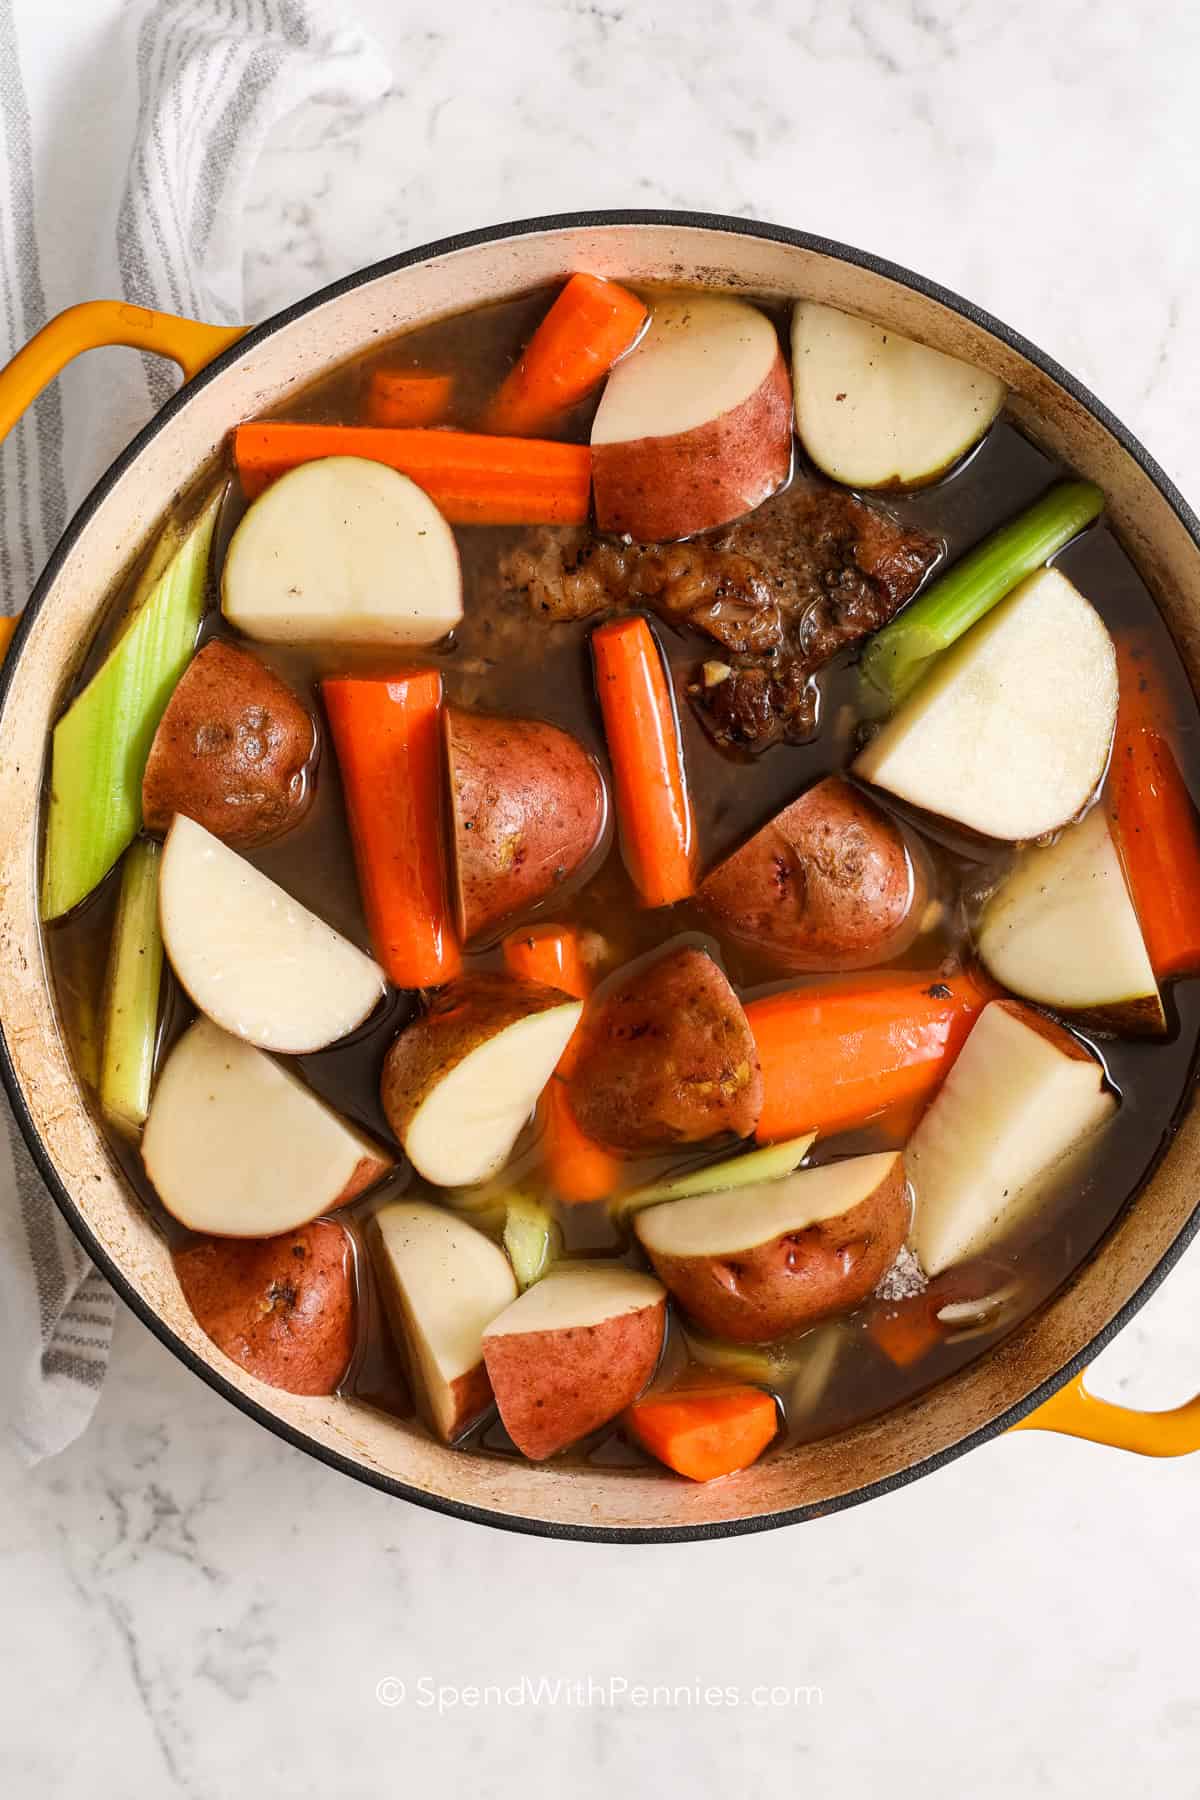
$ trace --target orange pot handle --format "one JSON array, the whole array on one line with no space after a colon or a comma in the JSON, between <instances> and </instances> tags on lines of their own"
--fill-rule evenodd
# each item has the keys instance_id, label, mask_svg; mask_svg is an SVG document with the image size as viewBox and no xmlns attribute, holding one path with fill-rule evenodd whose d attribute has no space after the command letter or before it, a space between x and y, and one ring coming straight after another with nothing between
<instances>
[{"instance_id":1,"label":"orange pot handle","mask_svg":"<svg viewBox=\"0 0 1200 1800\"><path fill-rule=\"evenodd\" d=\"M1200 1395L1186 1403L1170 1410L1143 1412L1100 1399L1087 1390L1083 1373L1073 1378L1013 1429L1047 1430L1147 1456L1172 1457L1200 1451Z\"/></svg>"},{"instance_id":2,"label":"orange pot handle","mask_svg":"<svg viewBox=\"0 0 1200 1800\"><path fill-rule=\"evenodd\" d=\"M4 438L35 399L76 355L93 348L120 345L160 354L177 363L187 380L194 376L219 353L243 335L245 328L216 326L115 301L89 301L72 306L52 319L0 370L0 439ZM17 621L11 617L0 618L0 659L5 653Z\"/></svg>"}]
</instances>

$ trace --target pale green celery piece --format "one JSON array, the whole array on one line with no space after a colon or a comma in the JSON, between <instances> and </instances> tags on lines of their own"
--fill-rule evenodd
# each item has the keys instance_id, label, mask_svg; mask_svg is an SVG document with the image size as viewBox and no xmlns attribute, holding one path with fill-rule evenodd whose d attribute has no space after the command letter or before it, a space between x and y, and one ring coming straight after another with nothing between
<instances>
[{"instance_id":1,"label":"pale green celery piece","mask_svg":"<svg viewBox=\"0 0 1200 1800\"><path fill-rule=\"evenodd\" d=\"M43 919L55 919L82 901L108 873L141 825L141 782L151 742L169 698L192 654L203 611L213 531L221 498L219 493L210 501L94 677L59 720L53 734L41 904Z\"/></svg>"},{"instance_id":2,"label":"pale green celery piece","mask_svg":"<svg viewBox=\"0 0 1200 1800\"><path fill-rule=\"evenodd\" d=\"M523 1292L541 1278L555 1262L562 1249L562 1232L552 1213L544 1204L527 1195L515 1192L508 1201L503 1237L504 1247L512 1265L519 1289Z\"/></svg>"},{"instance_id":3,"label":"pale green celery piece","mask_svg":"<svg viewBox=\"0 0 1200 1800\"><path fill-rule=\"evenodd\" d=\"M817 1326L798 1343L793 1366L795 1377L785 1398L785 1410L789 1424L793 1425L817 1412L828 1389L846 1339L844 1330L836 1320Z\"/></svg>"},{"instance_id":4,"label":"pale green celery piece","mask_svg":"<svg viewBox=\"0 0 1200 1800\"><path fill-rule=\"evenodd\" d=\"M156 1041L163 950L158 911L159 844L140 838L127 851L122 869L119 901L111 942L105 998L104 1032L99 1095L104 1116L126 1135L137 1136L148 1112Z\"/></svg>"},{"instance_id":5,"label":"pale green celery piece","mask_svg":"<svg viewBox=\"0 0 1200 1800\"><path fill-rule=\"evenodd\" d=\"M817 1135L811 1132L795 1138L764 1146L715 1164L708 1164L675 1177L630 1190L613 1202L613 1213L628 1215L652 1204L704 1194L708 1194L782 1178L796 1172Z\"/></svg>"},{"instance_id":6,"label":"pale green celery piece","mask_svg":"<svg viewBox=\"0 0 1200 1800\"><path fill-rule=\"evenodd\" d=\"M126 609L124 623L131 623L150 597L168 566L184 542L186 528L173 516L159 533L140 572Z\"/></svg>"},{"instance_id":7,"label":"pale green celery piece","mask_svg":"<svg viewBox=\"0 0 1200 1800\"><path fill-rule=\"evenodd\" d=\"M454 1212L490 1235L498 1235L502 1232L507 1215L507 1194L491 1184L475 1189L434 1189L425 1197L445 1204Z\"/></svg>"},{"instance_id":8,"label":"pale green celery piece","mask_svg":"<svg viewBox=\"0 0 1200 1800\"><path fill-rule=\"evenodd\" d=\"M1029 509L987 537L868 642L860 663L864 706L876 715L891 710L914 689L934 659L955 642L1024 579L1037 570L1098 517L1104 506L1103 492L1091 483L1075 481L1057 484Z\"/></svg>"},{"instance_id":9,"label":"pale green celery piece","mask_svg":"<svg viewBox=\"0 0 1200 1800\"><path fill-rule=\"evenodd\" d=\"M784 1383L789 1373L789 1362L779 1350L753 1345L743 1345L708 1338L687 1329L683 1335L690 1361L740 1381L775 1389Z\"/></svg>"}]
</instances>

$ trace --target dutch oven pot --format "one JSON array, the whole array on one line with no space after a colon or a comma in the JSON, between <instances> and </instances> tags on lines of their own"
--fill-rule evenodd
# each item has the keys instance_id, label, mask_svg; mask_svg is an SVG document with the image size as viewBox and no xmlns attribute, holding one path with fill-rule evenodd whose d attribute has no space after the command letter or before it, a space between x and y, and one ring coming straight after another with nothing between
<instances>
[{"instance_id":1,"label":"dutch oven pot","mask_svg":"<svg viewBox=\"0 0 1200 1800\"><path fill-rule=\"evenodd\" d=\"M636 1542L714 1536L798 1521L880 1494L1017 1425L1053 1429L1158 1456L1200 1449L1200 1398L1170 1413L1136 1414L1092 1398L1081 1386L1083 1366L1149 1296L1199 1226L1200 1114L1192 1095L1155 1169L1093 1254L1033 1317L978 1361L908 1404L821 1442L789 1448L713 1486L695 1486L651 1469L533 1466L444 1449L419 1431L348 1400L297 1397L264 1387L227 1360L199 1330L183 1302L164 1242L114 1164L70 1066L44 961L37 912L39 811L48 733L113 584L181 489L216 455L234 423L283 402L324 370L388 336L466 307L519 294L579 268L633 282L662 279L780 297L804 295L862 314L995 372L1008 386L1013 416L1046 450L1104 487L1115 527L1168 621L1195 684L1200 684L1200 522L1136 439L1081 386L1028 342L956 296L875 257L805 234L737 220L675 213L571 215L497 227L409 252L337 283L244 335L107 302L78 307L52 321L0 376L0 433L75 353L100 344L128 344L173 358L187 381L109 470L70 524L43 574L10 647L0 685L0 1053L11 1101L52 1195L82 1243L144 1323L210 1386L291 1443L383 1490L465 1518L550 1535Z\"/></svg>"}]
</instances>

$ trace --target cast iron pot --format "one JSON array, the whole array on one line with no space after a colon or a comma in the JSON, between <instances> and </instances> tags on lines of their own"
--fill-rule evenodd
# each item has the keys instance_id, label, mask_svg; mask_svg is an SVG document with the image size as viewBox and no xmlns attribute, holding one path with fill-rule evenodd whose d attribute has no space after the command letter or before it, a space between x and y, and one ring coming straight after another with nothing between
<instances>
[{"instance_id":1,"label":"cast iron pot","mask_svg":"<svg viewBox=\"0 0 1200 1800\"><path fill-rule=\"evenodd\" d=\"M1200 1449L1200 1398L1170 1413L1135 1414L1094 1399L1081 1387L1083 1367L1152 1293L1199 1226L1200 1116L1192 1094L1153 1173L1090 1258L1034 1317L979 1361L900 1409L816 1444L790 1448L712 1486L696 1486L654 1470L538 1467L447 1450L419 1430L342 1399L300 1398L265 1387L227 1360L198 1329L183 1302L164 1243L110 1158L69 1062L43 957L37 910L39 811L48 733L114 580L137 554L172 498L214 456L234 423L280 403L327 368L391 334L476 304L519 294L579 268L629 281L666 280L777 296L809 296L864 315L993 371L1007 384L1016 421L1047 450L1104 487L1114 524L1171 627L1195 685L1200 678L1200 522L1137 440L1067 373L1006 327L945 290L869 255L795 231L716 216L640 212L557 216L472 233L406 253L341 281L245 334L97 301L59 316L0 375L0 434L75 352L102 344L129 344L168 355L183 368L186 383L111 467L66 530L25 610L0 682L0 1061L15 1111L52 1195L80 1240L139 1318L191 1369L250 1416L320 1459L385 1491L463 1518L547 1535L621 1541L681 1540L761 1529L815 1517L902 1485L1018 1423L1059 1430L1155 1455Z\"/></svg>"}]
</instances>

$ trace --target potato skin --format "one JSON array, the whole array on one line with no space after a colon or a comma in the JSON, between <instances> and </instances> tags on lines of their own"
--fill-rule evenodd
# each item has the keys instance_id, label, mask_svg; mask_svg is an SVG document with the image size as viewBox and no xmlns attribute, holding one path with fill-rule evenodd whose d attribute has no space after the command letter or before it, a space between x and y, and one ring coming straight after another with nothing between
<instances>
[{"instance_id":1,"label":"potato skin","mask_svg":"<svg viewBox=\"0 0 1200 1800\"><path fill-rule=\"evenodd\" d=\"M455 836L461 932L466 941L479 939L544 898L579 869L599 842L606 823L606 790L598 767L584 747L567 732L540 720L486 715L451 706L445 710Z\"/></svg>"},{"instance_id":2,"label":"potato skin","mask_svg":"<svg viewBox=\"0 0 1200 1800\"><path fill-rule=\"evenodd\" d=\"M927 893L924 867L912 858L898 825L866 796L838 776L830 776L798 797L704 879L696 900L723 933L767 955L780 969L791 971L847 971L876 965L904 952L917 933Z\"/></svg>"},{"instance_id":3,"label":"potato skin","mask_svg":"<svg viewBox=\"0 0 1200 1800\"><path fill-rule=\"evenodd\" d=\"M197 653L176 686L151 745L143 781L142 799L144 823L151 832L166 832L175 813L186 814L232 847L245 849L266 843L299 823L311 803L317 738L312 716L290 688L252 654L221 639L212 639Z\"/></svg>"},{"instance_id":4,"label":"potato skin","mask_svg":"<svg viewBox=\"0 0 1200 1800\"><path fill-rule=\"evenodd\" d=\"M592 446L593 493L598 529L619 536L627 533L641 542L673 541L722 525L753 510L786 482L792 466L792 391L783 355L778 356L758 390L728 413L683 433Z\"/></svg>"},{"instance_id":5,"label":"potato skin","mask_svg":"<svg viewBox=\"0 0 1200 1800\"><path fill-rule=\"evenodd\" d=\"M750 1248L734 1250L724 1257L674 1256L648 1251L654 1270L684 1311L710 1335L737 1343L767 1343L861 1304L874 1290L902 1248L910 1223L910 1205L902 1160L897 1157L892 1174L873 1193L841 1215Z\"/></svg>"},{"instance_id":6,"label":"potato skin","mask_svg":"<svg viewBox=\"0 0 1200 1800\"><path fill-rule=\"evenodd\" d=\"M484 1041L522 1018L572 1002L570 996L558 990L502 973L485 971L466 975L433 992L426 1009L401 1031L385 1057L381 1080L381 1103L390 1125L401 1143L417 1110L435 1084Z\"/></svg>"},{"instance_id":7,"label":"potato skin","mask_svg":"<svg viewBox=\"0 0 1200 1800\"><path fill-rule=\"evenodd\" d=\"M339 1224L320 1221L270 1239L198 1238L175 1252L174 1264L185 1298L199 1325L220 1349L247 1372L270 1385L295 1394L322 1395L333 1393L344 1377L355 1347L356 1309L352 1248L348 1234Z\"/></svg>"},{"instance_id":8,"label":"potato skin","mask_svg":"<svg viewBox=\"0 0 1200 1800\"><path fill-rule=\"evenodd\" d=\"M703 950L685 945L615 980L586 1010L579 1029L579 1048L569 1089L569 1105L584 1133L612 1150L647 1153L728 1133L744 1138L754 1131L763 1102L763 1082L757 1051L744 1011L724 973Z\"/></svg>"},{"instance_id":9,"label":"potato skin","mask_svg":"<svg viewBox=\"0 0 1200 1800\"><path fill-rule=\"evenodd\" d=\"M484 1339L484 1359L503 1424L517 1447L528 1459L539 1461L553 1455L617 1416L641 1393L657 1366L665 1328L666 1298L592 1326L500 1335Z\"/></svg>"}]
</instances>

